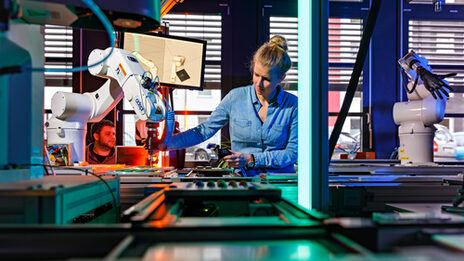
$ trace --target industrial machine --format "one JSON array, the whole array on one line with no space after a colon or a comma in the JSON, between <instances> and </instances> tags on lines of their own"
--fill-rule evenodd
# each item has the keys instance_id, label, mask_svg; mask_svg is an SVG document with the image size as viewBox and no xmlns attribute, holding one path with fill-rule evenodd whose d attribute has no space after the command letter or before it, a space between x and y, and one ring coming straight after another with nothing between
<instances>
[{"instance_id":1,"label":"industrial machine","mask_svg":"<svg viewBox=\"0 0 464 261\"><path fill-rule=\"evenodd\" d=\"M8 57L0 62L0 120L0 125L4 126L0 130L0 166L5 166L9 164L20 164L26 166L21 170L2 170L0 182L5 182L42 177L43 150L43 71L58 71L77 72L86 68L43 69L43 44L30 39L41 39L40 27L34 24L66 25L79 28L96 29L105 29L114 41L114 30L129 32L145 32L157 29L160 24L161 14L165 14L177 4L183 2L175 0L159 1L136 0L131 2L130 6L122 2L103 0L94 1L90 0L23 0L19 1L4 0L0 2L0 43L2 57ZM101 91L114 91L114 87L108 82ZM81 156L75 151L70 154L75 156L71 163ZM114 99L120 94L112 92ZM77 129L79 124L75 123L73 128ZM92 113L100 113L103 111L96 111Z\"/></svg>"},{"instance_id":2,"label":"industrial machine","mask_svg":"<svg viewBox=\"0 0 464 261\"><path fill-rule=\"evenodd\" d=\"M159 189L144 200L125 211L123 224L110 224L103 226L78 225L66 226L31 226L27 227L9 226L0 226L0 256L4 259L65 259L76 258L150 260L246 260L436 260L462 260L462 229L463 225L462 216L449 214L416 212L419 208L398 204L392 205L399 213L376 213L370 218L331 218L316 211L306 211L282 198L279 190L272 186L243 180L210 180L202 182L198 181L193 183L175 182L170 184L158 185ZM410 210L414 212L401 213Z\"/></svg>"},{"instance_id":3,"label":"industrial machine","mask_svg":"<svg viewBox=\"0 0 464 261\"><path fill-rule=\"evenodd\" d=\"M97 223L117 223L119 220L119 197L120 181L118 177L108 176L97 177L93 176L47 176L41 179L27 180L0 184L0 224L38 224L61 225L92 222Z\"/></svg>"},{"instance_id":4,"label":"industrial machine","mask_svg":"<svg viewBox=\"0 0 464 261\"><path fill-rule=\"evenodd\" d=\"M58 92L52 98L52 109L53 117L46 123L48 144L71 144L71 162L79 162L84 161L86 125L88 121L93 122L99 121L125 96L140 119L155 124L149 131L149 139L155 139L161 143L169 141L174 128L174 112L168 109L168 105L163 99L156 88L156 82L144 70L134 55L126 50L115 48L107 60L97 66L89 68L91 74L99 77L108 78L104 85L94 92L85 94ZM95 50L89 55L88 64L92 64L110 54L111 46L105 50ZM156 124L166 119L166 129L163 133L162 139L158 139ZM156 144L154 141L148 144Z\"/></svg>"},{"instance_id":5,"label":"industrial machine","mask_svg":"<svg viewBox=\"0 0 464 261\"><path fill-rule=\"evenodd\" d=\"M192 39L179 37L173 38L151 34L143 34L125 33L121 38L121 45L125 49L109 48L105 50L95 50L90 54L88 59L89 71L92 75L108 79L97 91L85 94L57 92L51 100L53 117L46 123L48 144L71 144L71 162L79 162L84 160L84 143L87 122L99 122L124 96L131 105L136 114L138 119L146 122L147 132L146 146L149 158L153 158L153 152L162 149L167 144L174 130L174 114L160 90L160 84L165 86L196 89L201 90L203 85L205 55L206 51L206 42ZM91 66L103 60L105 61L95 66Z\"/></svg>"},{"instance_id":6,"label":"industrial machine","mask_svg":"<svg viewBox=\"0 0 464 261\"><path fill-rule=\"evenodd\" d=\"M144 226L171 227L195 227L200 226L204 227L221 225L222 226L295 226L302 227L314 224L306 213L281 197L281 190L271 185L246 180L222 179L210 179L208 180L197 180L193 182L174 182L170 184L148 186L146 190L153 192L152 194L124 212L125 220L135 224L142 222Z\"/></svg>"},{"instance_id":7,"label":"industrial machine","mask_svg":"<svg viewBox=\"0 0 464 261\"><path fill-rule=\"evenodd\" d=\"M393 115L395 123L400 126L399 131L400 145L398 151L401 164L413 164L418 165L433 164L433 139L436 128L432 125L441 122L444 118L446 102L452 89L444 79L445 77L454 76L450 74L442 76L434 74L426 58L419 55L412 51L398 61L402 68L409 78L409 83L404 85L409 101L395 103L393 110Z\"/></svg>"},{"instance_id":8,"label":"industrial machine","mask_svg":"<svg viewBox=\"0 0 464 261\"><path fill-rule=\"evenodd\" d=\"M223 180L227 182L232 181L239 183L240 181L257 182L261 181L261 177L243 177L234 173L232 169L206 168L198 168L178 170L171 167L166 167L158 168L147 166L106 165L86 166L72 167L66 166L48 167L48 172L56 174L56 176L80 176L99 175L106 174L110 176L118 177L120 181L120 209L123 211L142 200L148 195L150 190L146 190L146 186L160 184L168 185L174 182L203 182ZM275 185L274 181L269 183ZM282 194L286 195L285 190Z\"/></svg>"},{"instance_id":9,"label":"industrial machine","mask_svg":"<svg viewBox=\"0 0 464 261\"><path fill-rule=\"evenodd\" d=\"M98 1L97 5L92 0L74 1L18 1L2 0L0 4L0 11L2 15L0 21L0 41L2 57L8 57L0 62L0 100L2 105L0 109L1 121L0 163L1 167L11 164L19 164L28 166L21 170L2 170L0 182L5 182L35 178L41 178L43 174L42 166L34 166L42 164L43 138L42 131L43 111L43 44L30 39L41 39L40 27L32 24L56 24L98 29L115 26L118 30L144 32L159 26L160 16L160 1L152 1L138 0L131 2L131 7L112 1ZM114 34L112 27L110 31ZM42 73L33 73L35 71Z\"/></svg>"},{"instance_id":10,"label":"industrial machine","mask_svg":"<svg viewBox=\"0 0 464 261\"><path fill-rule=\"evenodd\" d=\"M160 15L160 1L136 0L129 5L108 0L101 0L96 2L85 0L68 0L64 1L56 0L21 0L19 1L10 1L12 5L16 5L11 10L18 11L19 18L25 22L32 24L50 24L61 25L84 28L99 29L103 30L104 28L91 6L95 6L97 4L105 15L110 20L117 31L132 31L145 32L153 29L159 27Z\"/></svg>"}]
</instances>

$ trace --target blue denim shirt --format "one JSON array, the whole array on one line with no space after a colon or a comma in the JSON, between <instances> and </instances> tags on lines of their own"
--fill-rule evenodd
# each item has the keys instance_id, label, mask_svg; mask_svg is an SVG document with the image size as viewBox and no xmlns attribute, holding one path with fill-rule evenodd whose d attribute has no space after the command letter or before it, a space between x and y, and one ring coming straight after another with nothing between
<instances>
[{"instance_id":1,"label":"blue denim shirt","mask_svg":"<svg viewBox=\"0 0 464 261\"><path fill-rule=\"evenodd\" d=\"M297 160L298 140L297 132L298 126L297 97L283 90L278 85L277 94L270 102L267 113L266 120L262 123L258 115L261 105L256 95L253 85L234 89L225 97L207 120L196 127L173 136L169 142L168 149L173 149L193 146L209 139L226 124L230 122L230 130L232 150L254 155L256 168L247 170L247 176L253 176L262 173L295 173L294 164Z\"/></svg>"}]
</instances>

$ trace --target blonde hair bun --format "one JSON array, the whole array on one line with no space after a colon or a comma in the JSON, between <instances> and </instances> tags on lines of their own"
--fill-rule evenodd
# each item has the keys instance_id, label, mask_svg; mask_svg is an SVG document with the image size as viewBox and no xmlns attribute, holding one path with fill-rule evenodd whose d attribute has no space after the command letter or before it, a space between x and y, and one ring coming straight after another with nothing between
<instances>
[{"instance_id":1,"label":"blonde hair bun","mask_svg":"<svg viewBox=\"0 0 464 261\"><path fill-rule=\"evenodd\" d=\"M281 75L284 75L290 68L292 64L289 54L287 53L288 47L286 39L280 35L276 35L271 38L269 42L263 44L255 53L252 60L251 65L251 71L253 67L255 62L259 62L264 66L270 68L276 67L280 69Z\"/></svg>"},{"instance_id":2,"label":"blonde hair bun","mask_svg":"<svg viewBox=\"0 0 464 261\"><path fill-rule=\"evenodd\" d=\"M281 48L286 52L288 51L288 46L287 41L284 37L279 35L276 35L272 37L271 38L269 42L271 44L273 44L279 46Z\"/></svg>"}]
</instances>

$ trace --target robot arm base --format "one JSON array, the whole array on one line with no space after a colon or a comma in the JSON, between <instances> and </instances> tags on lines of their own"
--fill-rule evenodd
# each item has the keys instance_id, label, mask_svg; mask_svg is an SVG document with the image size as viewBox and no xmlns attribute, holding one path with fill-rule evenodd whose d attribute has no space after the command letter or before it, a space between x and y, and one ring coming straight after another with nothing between
<instances>
[{"instance_id":1,"label":"robot arm base","mask_svg":"<svg viewBox=\"0 0 464 261\"><path fill-rule=\"evenodd\" d=\"M441 122L443 120L445 112L446 100L439 99L437 100L430 96L424 98L426 99L395 103L393 110L393 116L394 120L397 125L402 125L403 123L414 122L422 122L423 125L428 126Z\"/></svg>"}]
</instances>

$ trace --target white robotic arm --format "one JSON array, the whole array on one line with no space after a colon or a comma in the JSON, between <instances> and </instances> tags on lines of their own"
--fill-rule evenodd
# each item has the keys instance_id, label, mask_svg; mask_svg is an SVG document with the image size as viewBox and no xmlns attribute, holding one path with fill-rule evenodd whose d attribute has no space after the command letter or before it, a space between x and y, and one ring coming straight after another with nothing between
<instances>
[{"instance_id":1,"label":"white robotic arm","mask_svg":"<svg viewBox=\"0 0 464 261\"><path fill-rule=\"evenodd\" d=\"M132 52L136 57L139 61L149 68L149 70L152 74L153 75L158 75L158 69L154 63L150 60L146 58L138 52L137 51L133 51L135 52Z\"/></svg>"},{"instance_id":2,"label":"white robotic arm","mask_svg":"<svg viewBox=\"0 0 464 261\"><path fill-rule=\"evenodd\" d=\"M114 49L113 54L108 58L106 62L94 67L89 68L89 72L93 75L105 78L115 79L122 88L125 97L130 103L140 120L158 123L163 120L166 114L166 108L163 100L154 89L149 90L152 83L150 77L144 77L145 73L141 65L133 54L127 51L120 49ZM88 63L90 64L102 59L111 50L108 47L105 51L97 49L91 52ZM97 111L100 104L97 103Z\"/></svg>"},{"instance_id":3,"label":"white robotic arm","mask_svg":"<svg viewBox=\"0 0 464 261\"><path fill-rule=\"evenodd\" d=\"M162 97L153 87L153 83L151 79L145 76L144 70L134 55L127 51L115 48L111 56L103 63L88 70L91 74L99 77L108 78L104 85L94 92L85 94L57 92L52 99L52 109L53 117L47 123L47 144L71 144L71 162L84 161L84 142L87 122L99 122L125 95L139 119L153 123L158 123L164 120L169 113ZM106 56L110 49L103 50L95 49L89 56L88 63L92 64ZM171 114L167 123L164 139L169 139L174 125L174 120Z\"/></svg>"},{"instance_id":4,"label":"white robotic arm","mask_svg":"<svg viewBox=\"0 0 464 261\"><path fill-rule=\"evenodd\" d=\"M408 76L410 80L414 79L414 83L410 82L410 83L406 89L408 93L408 99L417 99L424 98L429 95L424 91L427 90L435 99L439 98L443 100L444 96L449 97L449 92L454 90L448 85L448 82L442 80L447 77L455 76L457 73L452 73L445 75L437 75L433 73L432 68L428 64L428 60L424 57L417 54L412 50L412 51L398 61L401 66ZM422 87L415 94L419 94L422 96L416 97L410 95L415 93L414 92L419 79L423 82ZM407 88L412 84L412 88Z\"/></svg>"},{"instance_id":5,"label":"white robotic arm","mask_svg":"<svg viewBox=\"0 0 464 261\"><path fill-rule=\"evenodd\" d=\"M405 85L409 101L395 103L393 110L393 114L395 123L400 125L399 130L400 145L398 151L399 157L402 164L429 164L433 163L433 141L435 130L433 124L441 122L444 117L446 104L448 97L448 92L452 91L447 82L443 80L443 77L434 74L428 63L427 59L418 55L413 50L404 57L398 61L401 66L409 78L409 83Z\"/></svg>"}]
</instances>

